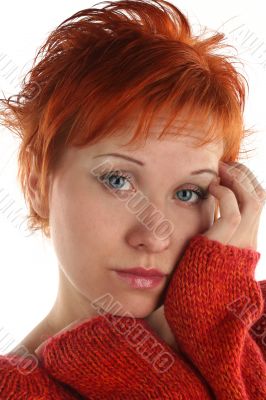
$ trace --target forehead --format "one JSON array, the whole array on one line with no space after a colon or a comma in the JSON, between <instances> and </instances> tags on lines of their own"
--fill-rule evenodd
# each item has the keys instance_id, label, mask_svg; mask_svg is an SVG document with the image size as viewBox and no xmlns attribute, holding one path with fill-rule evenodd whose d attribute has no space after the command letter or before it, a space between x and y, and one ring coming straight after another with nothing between
<instances>
[{"instance_id":1,"label":"forehead","mask_svg":"<svg viewBox=\"0 0 266 400\"><path fill-rule=\"evenodd\" d=\"M133 158L143 164L146 170L151 172L155 170L159 170L167 172L176 170L177 172L208 168L215 169L217 168L217 164L222 155L223 147L212 144L205 145L200 148L191 147L191 141L195 140L188 137L184 137L182 138L173 138L161 140L150 139L141 147L134 149L120 146L121 142L119 140L106 142L102 143L100 147L95 147L94 149L90 149L90 154L92 161L96 156L96 159L100 160L98 157L102 155L120 155ZM120 158L112 158L112 160L124 160Z\"/></svg>"}]
</instances>

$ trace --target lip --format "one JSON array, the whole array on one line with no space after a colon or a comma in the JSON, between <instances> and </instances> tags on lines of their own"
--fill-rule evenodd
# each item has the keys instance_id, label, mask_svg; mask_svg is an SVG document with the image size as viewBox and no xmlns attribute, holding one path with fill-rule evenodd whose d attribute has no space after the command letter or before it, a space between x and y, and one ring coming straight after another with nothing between
<instances>
[{"instance_id":1,"label":"lip","mask_svg":"<svg viewBox=\"0 0 266 400\"><path fill-rule=\"evenodd\" d=\"M119 278L132 288L137 289L151 289L159 285L166 279L166 275L146 276L148 275L137 275L136 273L132 273L114 270L114 271Z\"/></svg>"},{"instance_id":2,"label":"lip","mask_svg":"<svg viewBox=\"0 0 266 400\"><path fill-rule=\"evenodd\" d=\"M117 270L114 271L118 272L125 273L132 275L136 275L140 277L163 277L167 275L158 270L154 268L150 268L148 269L141 267L135 267L133 268Z\"/></svg>"}]
</instances>

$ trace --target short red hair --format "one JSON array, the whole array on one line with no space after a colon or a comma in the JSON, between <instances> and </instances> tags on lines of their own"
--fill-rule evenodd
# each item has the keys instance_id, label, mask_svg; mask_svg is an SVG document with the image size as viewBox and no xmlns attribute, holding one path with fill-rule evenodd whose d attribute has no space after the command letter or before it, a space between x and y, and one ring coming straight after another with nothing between
<instances>
[{"instance_id":1,"label":"short red hair","mask_svg":"<svg viewBox=\"0 0 266 400\"><path fill-rule=\"evenodd\" d=\"M202 118L203 123L211 120L211 124L201 145L222 138L224 145L223 161L235 161L239 155L241 140L252 131L244 129L243 116L246 80L235 68L232 61L235 57L216 54L215 50L224 48L224 34L217 32L208 38L193 36L188 20L180 10L167 1L128 0L112 2L102 8L92 8L81 10L65 20L51 33L36 55L31 69L25 77L19 94L1 100L2 109L0 115L3 124L16 133L21 139L18 158L18 177L26 202L29 207L28 225L31 230L40 229L50 238L49 220L39 216L32 207L28 191L28 181L30 170L35 169L39 177L39 187L44 206L48 208L47 177L54 171L66 146L87 146L115 133L116 129L136 110L142 110L131 144L149 136L149 124L158 111L164 108L169 109L169 119L166 128L185 107L189 112L189 119ZM164 137L165 129L160 136Z\"/></svg>"}]
</instances>

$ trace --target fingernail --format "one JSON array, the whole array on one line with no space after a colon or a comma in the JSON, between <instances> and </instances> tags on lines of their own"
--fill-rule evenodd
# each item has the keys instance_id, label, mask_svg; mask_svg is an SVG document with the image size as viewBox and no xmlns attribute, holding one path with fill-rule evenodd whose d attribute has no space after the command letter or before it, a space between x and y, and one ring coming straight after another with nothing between
<instances>
[{"instance_id":1,"label":"fingernail","mask_svg":"<svg viewBox=\"0 0 266 400\"><path fill-rule=\"evenodd\" d=\"M220 181L220 177L219 177L215 179L210 183L214 185L219 185Z\"/></svg>"},{"instance_id":2,"label":"fingernail","mask_svg":"<svg viewBox=\"0 0 266 400\"><path fill-rule=\"evenodd\" d=\"M224 168L228 168L229 166L229 165L223 162L220 162L219 165L220 166Z\"/></svg>"}]
</instances>

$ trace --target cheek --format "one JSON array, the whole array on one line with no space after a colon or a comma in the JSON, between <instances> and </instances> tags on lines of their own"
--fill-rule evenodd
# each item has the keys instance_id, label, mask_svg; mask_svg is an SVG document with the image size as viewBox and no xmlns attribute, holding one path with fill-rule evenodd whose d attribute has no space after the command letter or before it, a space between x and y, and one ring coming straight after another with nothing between
<instances>
[{"instance_id":1,"label":"cheek","mask_svg":"<svg viewBox=\"0 0 266 400\"><path fill-rule=\"evenodd\" d=\"M95 196L92 192L88 195L82 191L78 192L76 189L74 197L70 194L59 197L54 196L53 200L51 204L50 215L51 237L61 265L72 264L88 264L89 259L95 261L98 255L109 254L113 244L116 229L117 229L119 218L119 214L110 212L110 206L102 201L99 196Z\"/></svg>"},{"instance_id":2,"label":"cheek","mask_svg":"<svg viewBox=\"0 0 266 400\"><path fill-rule=\"evenodd\" d=\"M92 200L87 204L83 201L77 203L65 201L58 206L51 209L51 238L53 245L60 267L68 277L72 284L85 294L94 294L94 290L104 284L104 279L103 270L109 259L112 254L114 238L113 232L108 229L103 217L104 215L90 208L98 202Z\"/></svg>"}]
</instances>

